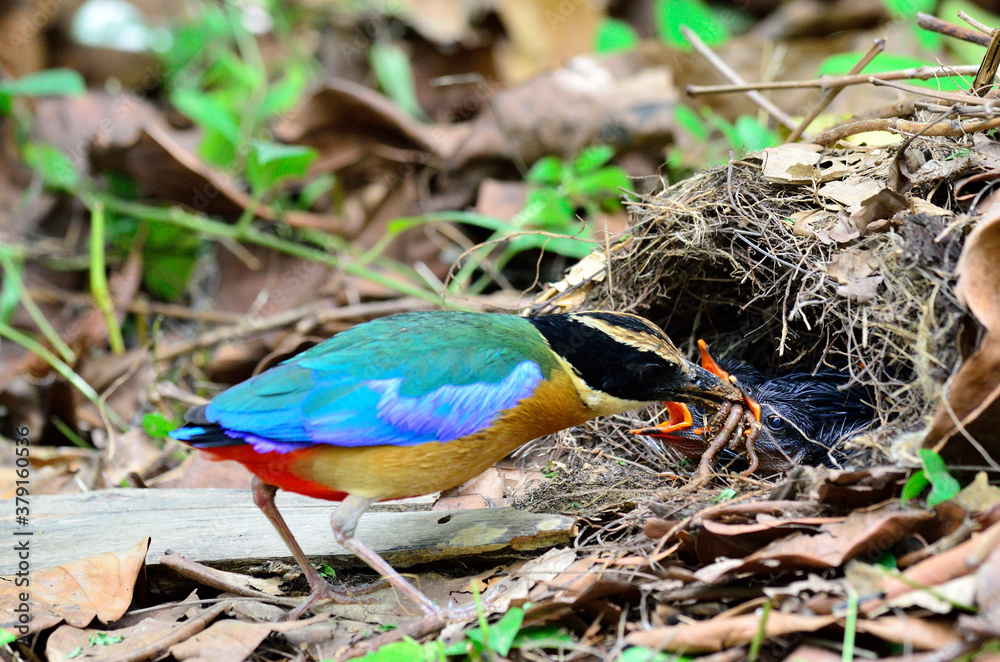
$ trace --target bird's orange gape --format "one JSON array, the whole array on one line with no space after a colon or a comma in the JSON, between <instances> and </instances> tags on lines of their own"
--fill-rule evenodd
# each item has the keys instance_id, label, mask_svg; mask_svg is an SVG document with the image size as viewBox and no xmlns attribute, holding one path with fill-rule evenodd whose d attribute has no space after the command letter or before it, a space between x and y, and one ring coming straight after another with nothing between
<instances>
[{"instance_id":1,"label":"bird's orange gape","mask_svg":"<svg viewBox=\"0 0 1000 662\"><path fill-rule=\"evenodd\" d=\"M729 446L732 450L745 452L750 466L742 475L749 475L758 468L759 462L755 450L755 443L761 422L761 407L740 385L735 377L720 367L710 354L705 340L698 340L702 368L723 379L732 382L742 393L744 402L740 404L724 402L705 427L692 429L693 419L688 405L677 402L665 402L668 420L656 426L628 431L632 434L651 436L665 439L687 455L700 456L699 465L700 484L712 476L716 456L721 449ZM716 436L706 445L704 435L718 428Z\"/></svg>"}]
</instances>

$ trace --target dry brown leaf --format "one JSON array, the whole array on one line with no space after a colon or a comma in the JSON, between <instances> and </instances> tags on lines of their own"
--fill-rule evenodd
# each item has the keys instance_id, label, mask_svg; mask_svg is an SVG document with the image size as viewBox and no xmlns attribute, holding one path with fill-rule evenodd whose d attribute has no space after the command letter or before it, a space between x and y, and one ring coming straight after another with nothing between
<instances>
[{"instance_id":1,"label":"dry brown leaf","mask_svg":"<svg viewBox=\"0 0 1000 662\"><path fill-rule=\"evenodd\" d=\"M1000 196L995 196L984 211L983 216L966 240L956 268L958 279L955 290L957 296L986 328L994 333L1000 333Z\"/></svg>"},{"instance_id":2,"label":"dry brown leaf","mask_svg":"<svg viewBox=\"0 0 1000 662\"><path fill-rule=\"evenodd\" d=\"M900 540L909 535L920 525L934 519L934 514L924 511L901 512L892 505L869 511L854 511L842 521L835 521L824 525L813 535L801 533L786 537L775 542L735 564L730 559L707 566L696 573L699 579L712 583L730 574L747 572L769 574L804 568L837 568L849 559L864 554L879 556Z\"/></svg>"},{"instance_id":3,"label":"dry brown leaf","mask_svg":"<svg viewBox=\"0 0 1000 662\"><path fill-rule=\"evenodd\" d=\"M759 615L748 614L738 616L663 627L629 634L626 638L626 643L655 649L687 654L714 652L750 643L759 632L761 619ZM834 616L807 616L772 611L766 620L765 633L766 638L779 637L801 632L814 632L838 622L838 618Z\"/></svg>"},{"instance_id":4,"label":"dry brown leaf","mask_svg":"<svg viewBox=\"0 0 1000 662\"><path fill-rule=\"evenodd\" d=\"M806 143L791 143L765 149L763 153L764 160L762 178L773 183L791 185L802 185L817 182L825 182L846 177L850 171L841 159L821 156L822 146Z\"/></svg>"},{"instance_id":5,"label":"dry brown leaf","mask_svg":"<svg viewBox=\"0 0 1000 662\"><path fill-rule=\"evenodd\" d=\"M1000 442L1000 335L988 332L982 339L979 349L965 360L952 379L945 396L935 415L931 428L923 442L924 446L937 449L949 463L978 466L986 462L995 465L1000 457L998 446Z\"/></svg>"},{"instance_id":6,"label":"dry brown leaf","mask_svg":"<svg viewBox=\"0 0 1000 662\"><path fill-rule=\"evenodd\" d=\"M820 197L828 198L837 202L844 206L849 214L860 210L864 202L886 187L883 183L871 177L861 176L851 176L844 180L829 182L820 187L817 192Z\"/></svg>"},{"instance_id":7,"label":"dry brown leaf","mask_svg":"<svg viewBox=\"0 0 1000 662\"><path fill-rule=\"evenodd\" d=\"M79 628L64 624L57 628L48 639L45 650L48 662L67 662L71 660L78 662L98 662L131 654L170 635L173 631L184 626L176 620L181 616L177 614L173 619L158 617L148 618L130 627L108 631L103 629ZM105 634L123 638L119 642L102 645L90 644L90 637Z\"/></svg>"},{"instance_id":8,"label":"dry brown leaf","mask_svg":"<svg viewBox=\"0 0 1000 662\"><path fill-rule=\"evenodd\" d=\"M879 263L872 250L853 250L838 252L829 263L827 269L828 275L843 286L870 276L878 269Z\"/></svg>"},{"instance_id":9,"label":"dry brown leaf","mask_svg":"<svg viewBox=\"0 0 1000 662\"><path fill-rule=\"evenodd\" d=\"M910 616L886 616L875 620L858 619L856 627L857 631L873 635L886 641L917 650L937 650L960 639L959 635L951 625L936 621Z\"/></svg>"},{"instance_id":10,"label":"dry brown leaf","mask_svg":"<svg viewBox=\"0 0 1000 662\"><path fill-rule=\"evenodd\" d=\"M862 234L866 234L866 230L872 231L877 228L872 224L885 219L889 219L899 212L910 210L910 205L907 198L887 188L862 201L860 209L852 214L851 218L855 225Z\"/></svg>"},{"instance_id":11,"label":"dry brown leaf","mask_svg":"<svg viewBox=\"0 0 1000 662\"><path fill-rule=\"evenodd\" d=\"M271 632L292 626L303 627L302 622L276 624L250 623L234 620L222 620L214 623L189 639L171 647L169 652L180 662L188 660L195 662L241 662L251 656L260 644Z\"/></svg>"},{"instance_id":12,"label":"dry brown leaf","mask_svg":"<svg viewBox=\"0 0 1000 662\"><path fill-rule=\"evenodd\" d=\"M0 626L22 636L49 628L63 621L80 629L90 624L95 617L105 624L121 618L131 603L137 577L143 567L150 539L146 537L129 550L104 554L79 560L62 566L35 571L31 578L31 619L27 625L28 631L19 630L15 610L20 603L19 594L23 589L16 586L14 581L5 582L0 591L0 612L16 616Z\"/></svg>"}]
</instances>

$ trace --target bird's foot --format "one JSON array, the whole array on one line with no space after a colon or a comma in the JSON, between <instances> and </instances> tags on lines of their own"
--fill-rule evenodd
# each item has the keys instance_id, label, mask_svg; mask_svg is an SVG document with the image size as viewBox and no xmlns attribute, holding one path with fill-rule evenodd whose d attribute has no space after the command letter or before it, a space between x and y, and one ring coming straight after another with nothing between
<instances>
[{"instance_id":1,"label":"bird's foot","mask_svg":"<svg viewBox=\"0 0 1000 662\"><path fill-rule=\"evenodd\" d=\"M369 594L389 584L383 579L363 586L349 589L341 588L336 588L320 578L321 583L311 586L312 592L303 599L302 603L286 614L281 620L294 621L320 601L330 601L336 604L372 604L376 600Z\"/></svg>"}]
</instances>

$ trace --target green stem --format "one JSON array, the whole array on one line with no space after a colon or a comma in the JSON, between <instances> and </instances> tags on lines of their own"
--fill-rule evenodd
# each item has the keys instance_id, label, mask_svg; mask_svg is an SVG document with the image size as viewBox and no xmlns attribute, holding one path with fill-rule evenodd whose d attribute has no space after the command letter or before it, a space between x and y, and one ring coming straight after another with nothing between
<instances>
[{"instance_id":1,"label":"green stem","mask_svg":"<svg viewBox=\"0 0 1000 662\"><path fill-rule=\"evenodd\" d=\"M848 604L844 628L845 629L842 653L842 660L845 662L851 662L854 658L854 652L858 611L858 593L849 587L848 592Z\"/></svg>"},{"instance_id":2,"label":"green stem","mask_svg":"<svg viewBox=\"0 0 1000 662\"><path fill-rule=\"evenodd\" d=\"M114 303L109 291L106 275L105 246L105 219L104 206L100 201L87 201L91 211L90 259L90 284L92 294L98 307L102 311L107 327L109 344L113 353L119 355L124 354L125 346L121 330L115 312Z\"/></svg>"},{"instance_id":3,"label":"green stem","mask_svg":"<svg viewBox=\"0 0 1000 662\"><path fill-rule=\"evenodd\" d=\"M61 338L31 298L19 274L18 269L6 248L0 246L0 262L5 276L17 291L21 303L43 335L56 350L65 362L70 363L75 362L76 358L75 354L72 350Z\"/></svg>"},{"instance_id":4,"label":"green stem","mask_svg":"<svg viewBox=\"0 0 1000 662\"><path fill-rule=\"evenodd\" d=\"M307 246L262 232L251 226L240 232L235 226L193 214L176 207L158 207L120 200L106 195L100 197L107 209L148 221L168 223L212 236L230 238L341 269L349 273L405 295L441 305L443 301L438 294L412 284L391 279L383 274L355 263Z\"/></svg>"},{"instance_id":5,"label":"green stem","mask_svg":"<svg viewBox=\"0 0 1000 662\"><path fill-rule=\"evenodd\" d=\"M110 421L116 426L123 431L127 429L115 413L111 410L106 408L98 393L69 366L51 351L32 337L0 321L0 336L7 338L39 356L78 390Z\"/></svg>"},{"instance_id":6,"label":"green stem","mask_svg":"<svg viewBox=\"0 0 1000 662\"><path fill-rule=\"evenodd\" d=\"M772 600L767 600L762 607L761 614L755 634L751 642L748 654L748 658L751 662L755 662L759 657L762 646L766 639L766 624L772 608Z\"/></svg>"}]
</instances>

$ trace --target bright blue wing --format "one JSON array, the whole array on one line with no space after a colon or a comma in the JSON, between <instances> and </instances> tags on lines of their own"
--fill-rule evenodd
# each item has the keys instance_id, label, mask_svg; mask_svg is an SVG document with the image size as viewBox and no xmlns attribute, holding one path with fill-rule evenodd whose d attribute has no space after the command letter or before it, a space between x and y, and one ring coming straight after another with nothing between
<instances>
[{"instance_id":1,"label":"bright blue wing","mask_svg":"<svg viewBox=\"0 0 1000 662\"><path fill-rule=\"evenodd\" d=\"M392 335L386 338L376 322L365 325L368 337L360 339L347 332L220 394L205 408L204 419L219 426L227 436L251 443L256 450L283 452L317 443L348 447L379 445L411 445L433 441L445 442L478 432L491 424L498 415L532 394L543 377L544 368L521 348L512 348L510 328L480 327L481 321L504 316L477 315L451 320L452 338L442 334L441 325L425 326L408 321L407 328L390 328ZM456 325L469 318L474 325L456 335ZM504 325L524 323L516 317Z\"/></svg>"}]
</instances>

